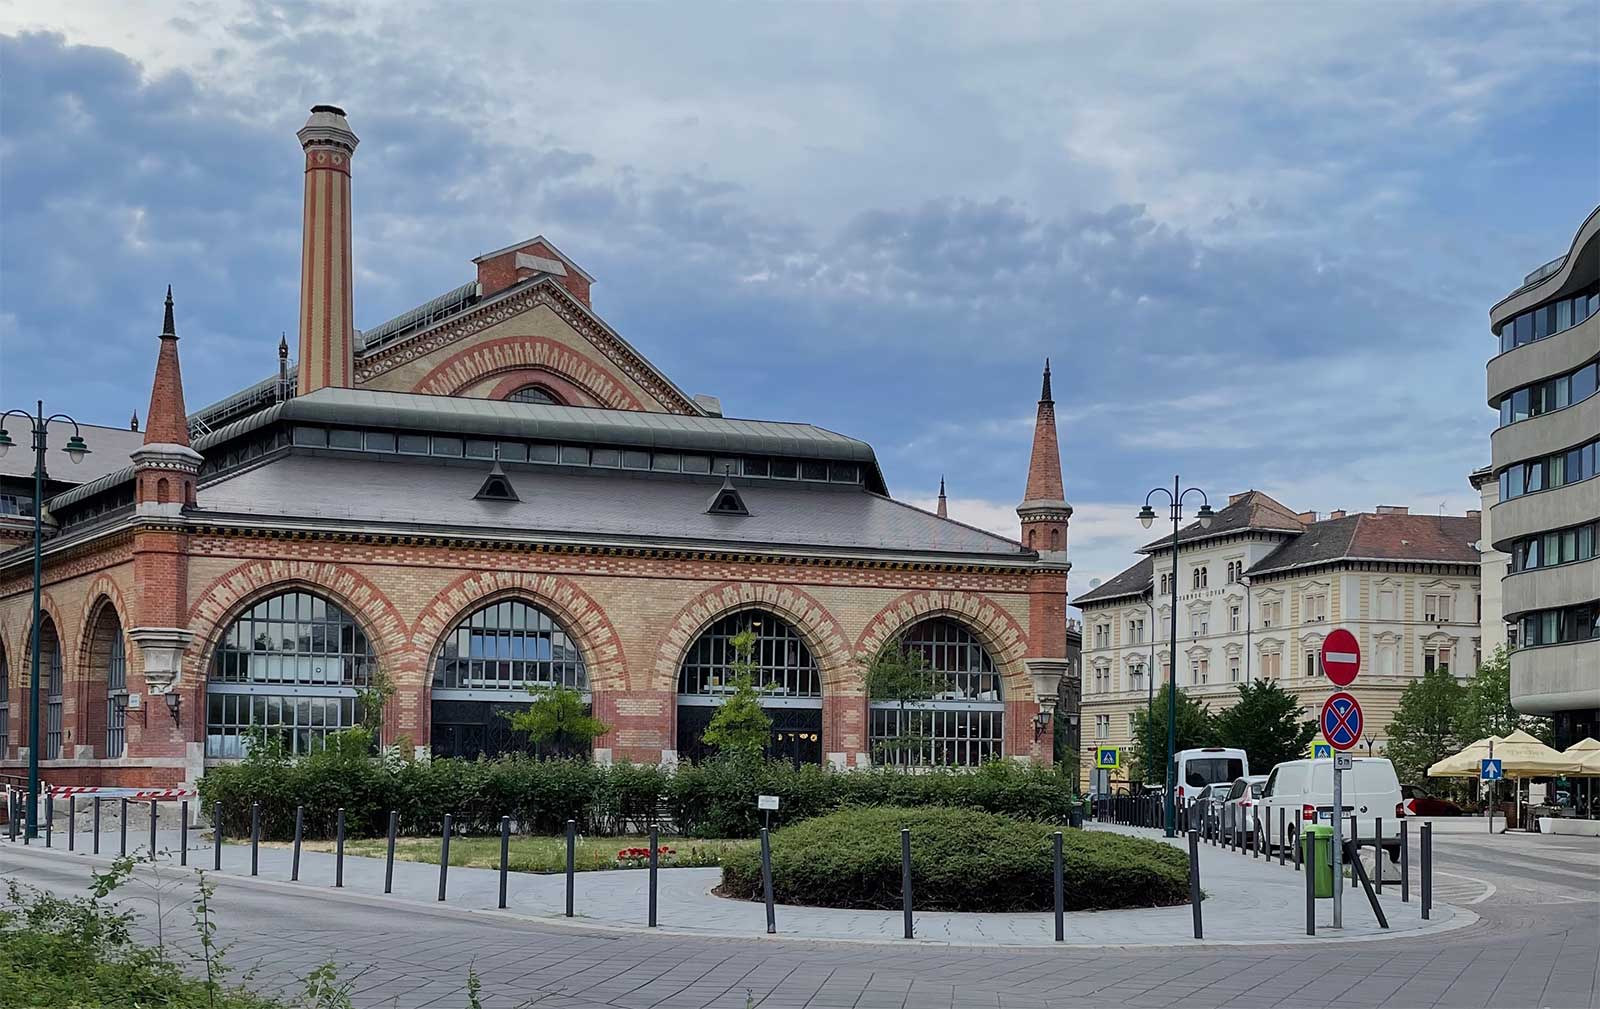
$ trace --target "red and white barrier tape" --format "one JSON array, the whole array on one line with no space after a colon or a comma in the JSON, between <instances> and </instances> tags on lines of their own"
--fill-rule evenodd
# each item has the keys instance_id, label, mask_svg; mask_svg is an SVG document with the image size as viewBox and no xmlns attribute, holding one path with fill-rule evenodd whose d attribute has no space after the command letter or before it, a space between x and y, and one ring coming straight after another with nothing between
<instances>
[{"instance_id":1,"label":"red and white barrier tape","mask_svg":"<svg viewBox=\"0 0 1600 1009\"><path fill-rule=\"evenodd\" d=\"M174 788L156 789L143 789L128 787L91 786L61 786L47 789L49 796L61 798L74 795L105 798L124 798L143 801L193 798L198 794L195 790Z\"/></svg>"}]
</instances>

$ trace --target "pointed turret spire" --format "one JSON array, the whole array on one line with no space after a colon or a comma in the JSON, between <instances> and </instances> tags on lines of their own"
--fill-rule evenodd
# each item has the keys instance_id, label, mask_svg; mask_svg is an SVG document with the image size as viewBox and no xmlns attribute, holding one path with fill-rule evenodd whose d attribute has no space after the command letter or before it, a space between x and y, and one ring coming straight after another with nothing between
<instances>
[{"instance_id":1,"label":"pointed turret spire","mask_svg":"<svg viewBox=\"0 0 1600 1009\"><path fill-rule=\"evenodd\" d=\"M1024 498L1025 502L1058 502L1064 500L1064 494L1051 387L1051 371L1047 357L1043 374L1041 395L1038 405L1030 465Z\"/></svg>"},{"instance_id":2,"label":"pointed turret spire","mask_svg":"<svg viewBox=\"0 0 1600 1009\"><path fill-rule=\"evenodd\" d=\"M1045 363L1043 375L1042 388L1040 402L1053 402L1051 387L1051 372L1049 358L1047 357Z\"/></svg>"},{"instance_id":3,"label":"pointed turret spire","mask_svg":"<svg viewBox=\"0 0 1600 1009\"><path fill-rule=\"evenodd\" d=\"M937 515L941 518L948 518L945 480L942 474L940 484L937 502Z\"/></svg>"},{"instance_id":4,"label":"pointed turret spire","mask_svg":"<svg viewBox=\"0 0 1600 1009\"><path fill-rule=\"evenodd\" d=\"M139 416L136 409L133 411L131 416L129 430L135 432L139 431Z\"/></svg>"},{"instance_id":5,"label":"pointed turret spire","mask_svg":"<svg viewBox=\"0 0 1600 1009\"><path fill-rule=\"evenodd\" d=\"M144 444L168 444L188 447L190 444L174 320L174 304L169 284L165 302L164 319L150 403L147 411Z\"/></svg>"}]
</instances>

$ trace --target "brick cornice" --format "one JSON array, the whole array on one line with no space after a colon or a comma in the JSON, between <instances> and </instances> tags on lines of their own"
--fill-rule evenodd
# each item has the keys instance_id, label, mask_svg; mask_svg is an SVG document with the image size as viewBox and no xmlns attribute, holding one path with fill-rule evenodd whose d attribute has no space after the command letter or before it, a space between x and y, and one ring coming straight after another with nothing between
<instances>
[{"instance_id":1,"label":"brick cornice","mask_svg":"<svg viewBox=\"0 0 1600 1009\"><path fill-rule=\"evenodd\" d=\"M361 384L500 323L542 307L548 307L563 322L598 349L619 370L663 404L667 412L698 417L700 411L691 400L671 386L657 370L602 324L575 298L559 284L546 279L525 290L490 299L466 312L423 329L357 361L356 384Z\"/></svg>"}]
</instances>

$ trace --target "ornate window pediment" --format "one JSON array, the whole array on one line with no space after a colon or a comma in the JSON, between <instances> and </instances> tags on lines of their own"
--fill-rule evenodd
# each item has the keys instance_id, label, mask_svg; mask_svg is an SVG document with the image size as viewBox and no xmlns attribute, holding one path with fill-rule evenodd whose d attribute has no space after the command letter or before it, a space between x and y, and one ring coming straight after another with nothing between
<instances>
[{"instance_id":1,"label":"ornate window pediment","mask_svg":"<svg viewBox=\"0 0 1600 1009\"><path fill-rule=\"evenodd\" d=\"M1197 644L1189 647L1185 652L1186 656L1192 659L1209 657L1211 650L1210 646Z\"/></svg>"},{"instance_id":2,"label":"ornate window pediment","mask_svg":"<svg viewBox=\"0 0 1600 1009\"><path fill-rule=\"evenodd\" d=\"M1283 640L1272 637L1258 639L1257 646L1257 652L1282 651L1284 644Z\"/></svg>"},{"instance_id":3,"label":"ornate window pediment","mask_svg":"<svg viewBox=\"0 0 1600 1009\"><path fill-rule=\"evenodd\" d=\"M1237 642L1230 642L1223 647L1224 654L1230 657L1237 657L1241 655L1243 650L1243 646Z\"/></svg>"}]
</instances>

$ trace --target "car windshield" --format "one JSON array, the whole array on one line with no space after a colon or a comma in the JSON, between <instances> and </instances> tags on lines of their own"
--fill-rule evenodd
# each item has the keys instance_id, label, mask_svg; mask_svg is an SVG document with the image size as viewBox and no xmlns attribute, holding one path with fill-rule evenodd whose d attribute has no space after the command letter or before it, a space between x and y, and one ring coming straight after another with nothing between
<instances>
[{"instance_id":1,"label":"car windshield","mask_svg":"<svg viewBox=\"0 0 1600 1009\"><path fill-rule=\"evenodd\" d=\"M1243 761L1238 758L1217 757L1213 758L1191 758L1186 763L1185 771L1186 783L1192 788L1218 782L1230 782L1243 775Z\"/></svg>"}]
</instances>

